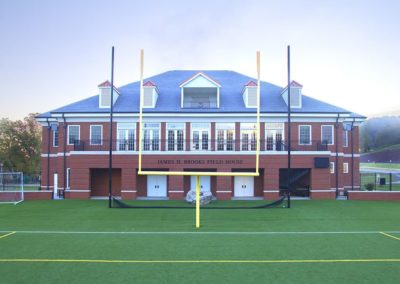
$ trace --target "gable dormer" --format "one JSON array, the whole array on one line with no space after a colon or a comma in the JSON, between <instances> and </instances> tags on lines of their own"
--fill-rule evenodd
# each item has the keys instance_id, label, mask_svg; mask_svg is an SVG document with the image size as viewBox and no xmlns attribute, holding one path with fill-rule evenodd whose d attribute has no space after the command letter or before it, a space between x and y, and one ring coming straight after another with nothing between
<instances>
[{"instance_id":1,"label":"gable dormer","mask_svg":"<svg viewBox=\"0 0 400 284\"><path fill-rule=\"evenodd\" d=\"M242 96L246 108L256 108L257 106L257 83L253 81L249 81L244 87Z\"/></svg>"},{"instance_id":2,"label":"gable dormer","mask_svg":"<svg viewBox=\"0 0 400 284\"><path fill-rule=\"evenodd\" d=\"M155 108L157 101L159 92L156 86L153 82L149 81L148 81L143 84L143 108Z\"/></svg>"},{"instance_id":3,"label":"gable dormer","mask_svg":"<svg viewBox=\"0 0 400 284\"><path fill-rule=\"evenodd\" d=\"M180 85L181 91L181 108L219 108L219 101L220 103L219 94L220 84L205 74L201 72L199 72L185 81Z\"/></svg>"},{"instance_id":4,"label":"gable dormer","mask_svg":"<svg viewBox=\"0 0 400 284\"><path fill-rule=\"evenodd\" d=\"M110 108L111 104L110 105L111 99L111 84L108 80L98 85L99 91L99 108ZM119 96L119 91L114 85L113 90L114 88L113 97L113 106L117 100Z\"/></svg>"},{"instance_id":5,"label":"gable dormer","mask_svg":"<svg viewBox=\"0 0 400 284\"><path fill-rule=\"evenodd\" d=\"M302 106L302 90L303 86L295 81L291 81L290 86L290 90L291 108L301 108ZM288 87L286 87L281 93L282 97L287 105L288 105Z\"/></svg>"}]
</instances>

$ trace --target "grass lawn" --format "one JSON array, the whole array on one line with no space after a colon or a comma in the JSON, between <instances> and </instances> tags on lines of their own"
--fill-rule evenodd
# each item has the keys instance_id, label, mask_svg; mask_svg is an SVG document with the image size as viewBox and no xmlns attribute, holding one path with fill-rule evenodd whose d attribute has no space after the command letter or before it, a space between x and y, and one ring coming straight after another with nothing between
<instances>
[{"instance_id":1,"label":"grass lawn","mask_svg":"<svg viewBox=\"0 0 400 284\"><path fill-rule=\"evenodd\" d=\"M286 208L230 210L201 210L201 229L194 229L194 209L108 209L106 200L61 200L56 201L27 201L18 205L0 205L0 283L7 283L378 283L397 283L400 278L400 204L395 202L371 201L293 201L291 210ZM139 201L135 204L168 205L185 205L180 201ZM217 201L222 205L243 206L253 204L248 201Z\"/></svg>"},{"instance_id":2,"label":"grass lawn","mask_svg":"<svg viewBox=\"0 0 400 284\"><path fill-rule=\"evenodd\" d=\"M385 169L400 169L400 164L398 163L360 163L360 168L368 168Z\"/></svg>"}]
</instances>

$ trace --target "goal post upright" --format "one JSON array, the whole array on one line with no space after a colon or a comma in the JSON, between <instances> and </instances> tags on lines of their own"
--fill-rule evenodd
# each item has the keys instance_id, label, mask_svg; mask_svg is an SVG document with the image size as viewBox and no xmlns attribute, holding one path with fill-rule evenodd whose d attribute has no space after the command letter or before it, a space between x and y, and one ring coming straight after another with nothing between
<instances>
[{"instance_id":1,"label":"goal post upright","mask_svg":"<svg viewBox=\"0 0 400 284\"><path fill-rule=\"evenodd\" d=\"M139 98L139 130L138 165L138 175L150 175L171 176L196 176L196 229L200 229L200 176L227 176L234 177L238 176L247 177L254 177L259 176L259 166L260 144L260 73L260 51L256 52L257 83L257 90L256 95L257 99L256 114L256 128L255 171L253 172L200 172L192 171L194 172L176 171L147 171L142 169L143 135L143 103L144 91L143 87L144 55L144 50L141 48L140 55L140 75Z\"/></svg>"}]
</instances>

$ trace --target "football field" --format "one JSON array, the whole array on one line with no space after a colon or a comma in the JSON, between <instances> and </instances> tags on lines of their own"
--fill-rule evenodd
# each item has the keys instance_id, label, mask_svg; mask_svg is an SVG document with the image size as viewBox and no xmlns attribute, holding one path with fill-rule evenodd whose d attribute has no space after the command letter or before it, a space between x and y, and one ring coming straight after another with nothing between
<instances>
[{"instance_id":1,"label":"football field","mask_svg":"<svg viewBox=\"0 0 400 284\"><path fill-rule=\"evenodd\" d=\"M109 209L105 200L60 200L56 201L27 201L17 205L0 205L0 283L7 283L379 283L399 283L400 275L400 203L377 201L292 201L292 209L281 208L230 210L201 210L201 229L194 229L195 209ZM180 201L136 201L141 205L186 205ZM238 205L243 206L263 203L263 201L217 201L221 205Z\"/></svg>"}]
</instances>

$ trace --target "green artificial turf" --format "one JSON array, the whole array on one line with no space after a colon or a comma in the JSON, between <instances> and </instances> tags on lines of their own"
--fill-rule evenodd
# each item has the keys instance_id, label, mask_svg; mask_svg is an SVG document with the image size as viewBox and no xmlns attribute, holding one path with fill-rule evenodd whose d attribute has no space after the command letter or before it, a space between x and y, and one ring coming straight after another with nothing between
<instances>
[{"instance_id":1,"label":"green artificial turf","mask_svg":"<svg viewBox=\"0 0 400 284\"><path fill-rule=\"evenodd\" d=\"M339 283L397 283L400 278L400 240L395 239L400 237L400 204L396 202L368 201L292 201L292 208L228 210L201 210L201 229L194 229L194 209L107 209L107 201L91 200L86 201L72 200L53 201L28 201L18 205L0 205L0 237L12 231L16 233L0 239L0 283ZM277 260L354 260L393 259L385 262L267 263L248 262L230 263L185 263L185 261L213 261L217 260L240 261ZM184 261L180 263L123 263L61 262L1 262L6 259L95 260ZM228 206L251 206L265 201L218 201L215 205ZM137 205L186 205L180 201L136 201ZM378 232L388 232L394 239ZM321 232L316 234L299 232ZM83 232L98 232L93 234Z\"/></svg>"}]
</instances>

